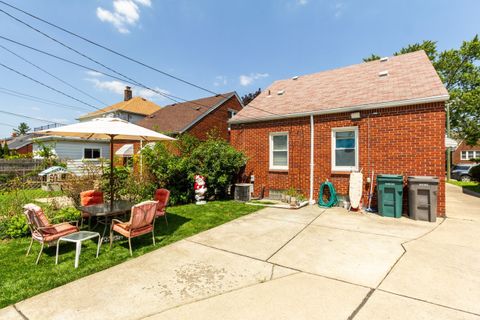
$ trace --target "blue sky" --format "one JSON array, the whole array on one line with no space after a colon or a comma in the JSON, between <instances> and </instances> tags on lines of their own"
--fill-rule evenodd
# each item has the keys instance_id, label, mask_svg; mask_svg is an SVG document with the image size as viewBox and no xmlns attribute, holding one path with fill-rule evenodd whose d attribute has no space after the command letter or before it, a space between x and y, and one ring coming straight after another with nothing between
<instances>
[{"instance_id":1,"label":"blue sky","mask_svg":"<svg viewBox=\"0 0 480 320\"><path fill-rule=\"evenodd\" d=\"M216 92L236 91L241 95L267 86L276 80L362 62L362 58L371 54L388 55L408 44L425 40L436 40L440 49L457 48L463 40L471 39L480 29L480 0L462 1L432 0L413 1L295 0L230 1L196 0L16 0L5 0L19 7L91 39ZM65 123L74 122L76 117L93 109L43 87L0 66L0 109L43 119ZM198 98L208 94L117 57L23 15L0 4L0 8L13 14L60 40L138 81L186 99ZM83 70L17 46L0 39L0 45L4 46L107 104L112 104L121 100L124 84L109 78L87 73ZM95 68L100 67L12 20L0 12L0 35L13 39ZM0 62L99 108L103 105L34 68L0 47ZM0 136L9 136L12 130L9 126L25 120L32 128L46 123L0 114ZM5 88L54 101L70 106L63 108L31 101L5 94ZM137 87L134 92L165 106L170 101Z\"/></svg>"}]
</instances>

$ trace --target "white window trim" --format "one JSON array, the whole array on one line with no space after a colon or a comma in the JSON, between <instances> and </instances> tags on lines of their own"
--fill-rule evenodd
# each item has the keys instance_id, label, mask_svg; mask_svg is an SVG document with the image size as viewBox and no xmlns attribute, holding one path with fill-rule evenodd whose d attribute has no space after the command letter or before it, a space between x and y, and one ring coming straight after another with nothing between
<instances>
[{"instance_id":1,"label":"white window trim","mask_svg":"<svg viewBox=\"0 0 480 320\"><path fill-rule=\"evenodd\" d=\"M287 132L273 132L269 134L269 170L288 170L289 168L288 163L289 165L289 133ZM288 165L284 166L273 165L273 137L276 136L283 136L286 135L287 137L287 164Z\"/></svg>"},{"instance_id":2,"label":"white window trim","mask_svg":"<svg viewBox=\"0 0 480 320\"><path fill-rule=\"evenodd\" d=\"M358 126L351 126L349 127L342 127L332 128L331 139L331 163L332 171L339 171L343 172L348 171L359 171L359 141ZM336 140L335 133L340 132L344 132L347 131L355 131L355 166L335 166L335 152Z\"/></svg>"},{"instance_id":3,"label":"white window trim","mask_svg":"<svg viewBox=\"0 0 480 320\"><path fill-rule=\"evenodd\" d=\"M230 109L229 107L228 112L228 114L229 119L233 118L238 112L238 111L234 109ZM230 115L230 113L232 113L232 117L229 117Z\"/></svg>"},{"instance_id":4,"label":"white window trim","mask_svg":"<svg viewBox=\"0 0 480 320\"><path fill-rule=\"evenodd\" d=\"M468 151L464 150L465 151L461 151L461 160L468 160Z\"/></svg>"},{"instance_id":5,"label":"white window trim","mask_svg":"<svg viewBox=\"0 0 480 320\"><path fill-rule=\"evenodd\" d=\"M87 161L95 161L102 158L102 149L100 146L99 148L95 147L84 147L83 150L82 156L82 160ZM100 152L100 157L98 158L85 158L85 150L88 149L98 149Z\"/></svg>"}]
</instances>

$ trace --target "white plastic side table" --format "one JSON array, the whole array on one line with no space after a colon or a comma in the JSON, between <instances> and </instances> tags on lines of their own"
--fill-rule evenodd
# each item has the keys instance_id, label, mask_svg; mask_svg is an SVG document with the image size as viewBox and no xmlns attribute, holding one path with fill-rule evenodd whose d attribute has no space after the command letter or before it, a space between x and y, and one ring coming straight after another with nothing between
<instances>
[{"instance_id":1,"label":"white plastic side table","mask_svg":"<svg viewBox=\"0 0 480 320\"><path fill-rule=\"evenodd\" d=\"M96 258L98 258L100 248L101 244L101 238L99 232L83 231L79 231L59 238L57 242L56 253L56 264L58 264L59 245L60 241L72 242L76 244L75 262L74 267L78 268L82 242L93 238L98 237L98 241L97 248Z\"/></svg>"}]
</instances>

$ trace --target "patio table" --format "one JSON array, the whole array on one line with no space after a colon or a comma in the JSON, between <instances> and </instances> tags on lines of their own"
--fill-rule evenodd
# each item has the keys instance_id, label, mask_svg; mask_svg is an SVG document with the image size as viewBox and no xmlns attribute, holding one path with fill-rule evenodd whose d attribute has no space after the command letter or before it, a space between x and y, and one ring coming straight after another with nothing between
<instances>
[{"instance_id":1,"label":"patio table","mask_svg":"<svg viewBox=\"0 0 480 320\"><path fill-rule=\"evenodd\" d=\"M102 204L93 205L85 206L79 206L79 210L87 213L94 217L100 218L104 218L104 221L102 222L105 226L102 236L103 241L107 228L111 223L111 219L117 216L128 213L130 211L134 204L129 201L123 200L114 200L112 204L110 202L106 202Z\"/></svg>"},{"instance_id":2,"label":"patio table","mask_svg":"<svg viewBox=\"0 0 480 320\"><path fill-rule=\"evenodd\" d=\"M97 237L98 237L98 241L97 248L96 258L98 258L100 248L101 244L101 238L99 232L83 231L79 231L59 238L56 245L56 260L55 264L58 264L59 245L60 241L72 242L76 244L76 248L74 268L78 268L79 263L79 259L81 251L81 245L83 241Z\"/></svg>"}]
</instances>

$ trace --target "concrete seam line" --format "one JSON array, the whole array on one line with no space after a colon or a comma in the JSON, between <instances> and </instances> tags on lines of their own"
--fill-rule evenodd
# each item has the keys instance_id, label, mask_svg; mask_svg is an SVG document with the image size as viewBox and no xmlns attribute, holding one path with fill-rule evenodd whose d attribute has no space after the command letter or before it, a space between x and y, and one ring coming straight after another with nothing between
<instances>
[{"instance_id":1,"label":"concrete seam line","mask_svg":"<svg viewBox=\"0 0 480 320\"><path fill-rule=\"evenodd\" d=\"M442 218L443 220L437 225L433 228L427 232L416 238L412 239L409 240L402 243L402 245L411 242L418 240L428 235L434 231L439 227L445 222L447 218Z\"/></svg>"},{"instance_id":2,"label":"concrete seam line","mask_svg":"<svg viewBox=\"0 0 480 320\"><path fill-rule=\"evenodd\" d=\"M273 263L272 265L270 279L271 281L273 279L274 269L275 265Z\"/></svg>"},{"instance_id":3,"label":"concrete seam line","mask_svg":"<svg viewBox=\"0 0 480 320\"><path fill-rule=\"evenodd\" d=\"M314 273L307 271L299 270L299 272L307 274L314 276L323 278L331 280L340 282L351 285L359 287L369 289L373 289L374 291L374 288L370 287L369 286L355 283L340 279L323 275ZM284 267L289 268L293 270L295 270L291 268L286 266L275 264L282 267Z\"/></svg>"},{"instance_id":4,"label":"concrete seam line","mask_svg":"<svg viewBox=\"0 0 480 320\"><path fill-rule=\"evenodd\" d=\"M354 318L367 302L375 290L376 289L371 289L367 294L362 301L352 313L347 319L350 320L354 319Z\"/></svg>"},{"instance_id":5,"label":"concrete seam line","mask_svg":"<svg viewBox=\"0 0 480 320\"><path fill-rule=\"evenodd\" d=\"M281 250L287 245L301 233L308 227L319 217L327 210L325 209L321 212L306 225L300 230L290 239L285 243L269 257L264 261L266 261L268 262L271 258Z\"/></svg>"},{"instance_id":6,"label":"concrete seam line","mask_svg":"<svg viewBox=\"0 0 480 320\"><path fill-rule=\"evenodd\" d=\"M158 312L151 313L141 317L137 318L138 320L145 319L152 316L161 314L174 309L178 309L178 308L199 302L207 300L230 293L259 285L261 285L268 282L275 281L291 276L293 276L298 274L300 273L294 273L292 274L283 276L276 279L271 280L262 282L258 282L244 286L236 288L210 296L197 299L196 300L181 304L167 308Z\"/></svg>"},{"instance_id":7,"label":"concrete seam line","mask_svg":"<svg viewBox=\"0 0 480 320\"><path fill-rule=\"evenodd\" d=\"M211 249L222 251L231 254L236 255L247 258L255 260L262 262L271 264L271 263L265 260L263 260L259 258L254 257L239 253L238 253L224 249L209 245L198 242L193 240L185 239L185 241L186 241L197 244L202 246L207 247Z\"/></svg>"},{"instance_id":8,"label":"concrete seam line","mask_svg":"<svg viewBox=\"0 0 480 320\"><path fill-rule=\"evenodd\" d=\"M474 315L476 316L480 316L480 314L478 313L473 312L460 309L437 303L422 299L397 293L383 289L378 288L377 291L380 291L398 296L418 301L422 302L441 307L461 312Z\"/></svg>"},{"instance_id":9,"label":"concrete seam line","mask_svg":"<svg viewBox=\"0 0 480 320\"><path fill-rule=\"evenodd\" d=\"M24 315L17 307L16 304L13 304L13 307L22 318L26 320L29 320L29 318Z\"/></svg>"},{"instance_id":10,"label":"concrete seam line","mask_svg":"<svg viewBox=\"0 0 480 320\"><path fill-rule=\"evenodd\" d=\"M404 237L397 236L384 234L368 232L364 231L354 230L347 229L321 225L316 224L312 224L313 227L318 227L332 229L336 230L340 230L348 232L353 232L362 234L373 235L384 237L394 238L397 239L401 239L409 241L411 240L408 240Z\"/></svg>"}]
</instances>

